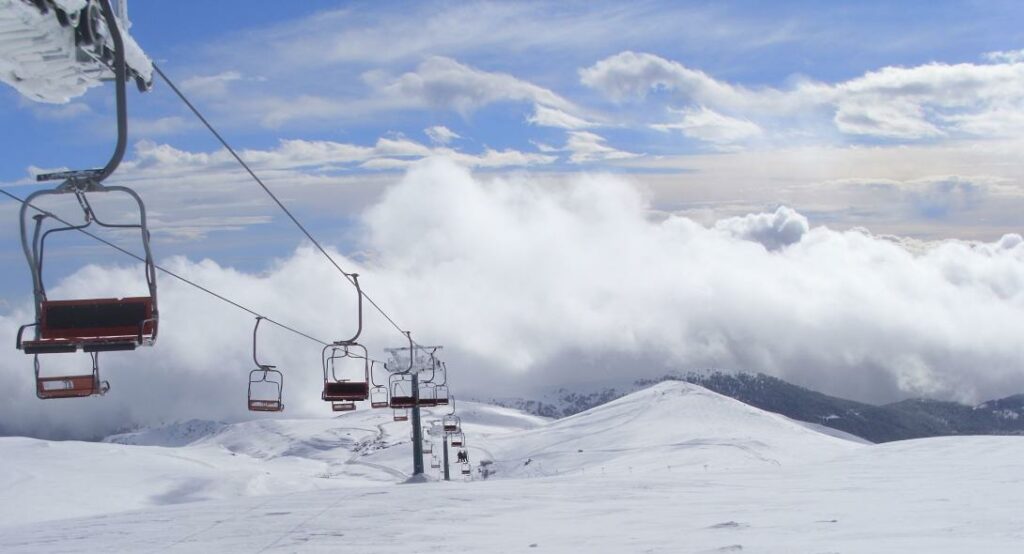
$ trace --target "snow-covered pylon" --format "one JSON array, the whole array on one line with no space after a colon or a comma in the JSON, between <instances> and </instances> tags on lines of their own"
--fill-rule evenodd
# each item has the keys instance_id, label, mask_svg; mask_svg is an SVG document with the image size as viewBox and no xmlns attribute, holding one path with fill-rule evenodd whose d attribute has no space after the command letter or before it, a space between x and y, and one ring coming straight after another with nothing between
<instances>
[{"instance_id":1,"label":"snow-covered pylon","mask_svg":"<svg viewBox=\"0 0 1024 554\"><path fill-rule=\"evenodd\" d=\"M113 79L114 45L104 16L100 0L0 0L0 80L12 86L30 100L49 103L64 103L85 93L88 88L99 85L102 80ZM115 16L123 38L128 77L134 80L141 91L148 90L152 82L152 62L128 33L126 0L116 0Z\"/></svg>"}]
</instances>

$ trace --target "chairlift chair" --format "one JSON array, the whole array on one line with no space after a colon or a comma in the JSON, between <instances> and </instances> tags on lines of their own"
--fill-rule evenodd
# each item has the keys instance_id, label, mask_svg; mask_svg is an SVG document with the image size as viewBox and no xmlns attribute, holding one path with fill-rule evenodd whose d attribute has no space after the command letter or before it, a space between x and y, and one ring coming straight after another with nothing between
<instances>
[{"instance_id":1,"label":"chairlift chair","mask_svg":"<svg viewBox=\"0 0 1024 554\"><path fill-rule=\"evenodd\" d=\"M437 385L434 390L435 398L435 406L445 406L449 405L449 389L447 385Z\"/></svg>"},{"instance_id":2,"label":"chairlift chair","mask_svg":"<svg viewBox=\"0 0 1024 554\"><path fill-rule=\"evenodd\" d=\"M125 58L123 38L108 0L102 0L99 4L114 46L113 54L118 134L114 153L102 169L77 170L38 175L37 181L63 180L57 188L37 191L28 196L20 209L20 230L22 247L32 275L35 321L18 329L15 347L35 357L34 364L38 369L40 354L68 353L80 350L92 354L109 351L127 351L156 342L158 323L156 272L151 251L145 206L140 196L128 187L102 185L103 181L114 172L122 160L127 145L127 111L125 85L128 70ZM100 227L122 230L135 228L139 231L144 253L144 272L149 295L140 297L52 300L47 297L43 276L45 240L55 233L84 230L94 223ZM43 399L85 396L105 392L105 384L96 377L74 376L37 378L37 394ZM29 216L29 210L41 196L73 194L83 212L83 223L45 228L53 213L46 212ZM139 219L134 223L112 223L101 218L93 207L91 197L102 193L122 193L128 195L138 207ZM33 338L23 338L25 329L34 328ZM93 356L94 367L98 363L97 356Z\"/></svg>"},{"instance_id":3,"label":"chairlift chair","mask_svg":"<svg viewBox=\"0 0 1024 554\"><path fill-rule=\"evenodd\" d=\"M385 408L390 406L389 394L386 387L382 386L375 386L370 389L369 395L371 408Z\"/></svg>"},{"instance_id":4,"label":"chairlift chair","mask_svg":"<svg viewBox=\"0 0 1024 554\"><path fill-rule=\"evenodd\" d=\"M405 409L393 409L393 421L399 422L400 421L408 421L409 419L408 411Z\"/></svg>"},{"instance_id":5,"label":"chairlift chair","mask_svg":"<svg viewBox=\"0 0 1024 554\"><path fill-rule=\"evenodd\" d=\"M409 374L392 374L390 378L391 383L390 392L390 407L397 409L404 409L413 408L416 404L416 400L413 395L412 378Z\"/></svg>"},{"instance_id":6,"label":"chairlift chair","mask_svg":"<svg viewBox=\"0 0 1024 554\"><path fill-rule=\"evenodd\" d=\"M108 382L100 380L98 365L98 353L90 353L92 364L92 373L85 374L44 377L40 375L40 364L37 354L34 358L34 363L36 383L36 395L40 399L78 398L92 396L103 396L109 389Z\"/></svg>"},{"instance_id":7,"label":"chairlift chair","mask_svg":"<svg viewBox=\"0 0 1024 554\"><path fill-rule=\"evenodd\" d=\"M430 467L436 469L441 468L441 464L439 458L435 456L431 456Z\"/></svg>"},{"instance_id":8,"label":"chairlift chair","mask_svg":"<svg viewBox=\"0 0 1024 554\"><path fill-rule=\"evenodd\" d=\"M357 328L354 335L346 340L341 340L325 346L322 352L322 365L324 380L322 400L332 403L332 411L350 411L356 409L355 402L367 400L369 396L370 378L370 364L367 349L357 342L362 330L362 315L363 297L358 279L358 274L345 274L355 287L357 296ZM353 373L350 369L359 369L358 373Z\"/></svg>"},{"instance_id":9,"label":"chairlift chair","mask_svg":"<svg viewBox=\"0 0 1024 554\"><path fill-rule=\"evenodd\" d=\"M366 400L369 396L369 361L365 347L355 343L351 344L335 343L325 347L322 353L324 380L322 400L334 403L352 405L342 410L355 409L354 402ZM346 374L345 361L355 360L361 370L360 375Z\"/></svg>"},{"instance_id":10,"label":"chairlift chair","mask_svg":"<svg viewBox=\"0 0 1024 554\"><path fill-rule=\"evenodd\" d=\"M465 436L463 432L458 432L450 435L450 442L451 446L456 447L461 447L465 445Z\"/></svg>"},{"instance_id":11,"label":"chairlift chair","mask_svg":"<svg viewBox=\"0 0 1024 554\"><path fill-rule=\"evenodd\" d=\"M449 388L447 384L447 368L446 363L442 361L440 364L441 368L439 372L441 375L443 380L441 382L436 384L434 392L435 396L435 405L440 406L445 406L449 405L449 394L450 396Z\"/></svg>"},{"instance_id":12,"label":"chairlift chair","mask_svg":"<svg viewBox=\"0 0 1024 554\"><path fill-rule=\"evenodd\" d=\"M390 406L388 387L376 383L373 378L374 372L373 374L374 365L378 362L375 360L371 360L369 373L371 385L373 385L369 392L369 397L371 408L385 408Z\"/></svg>"},{"instance_id":13,"label":"chairlift chair","mask_svg":"<svg viewBox=\"0 0 1024 554\"><path fill-rule=\"evenodd\" d=\"M462 464L461 470L461 474L466 476L471 475L471 466L469 462L466 462Z\"/></svg>"},{"instance_id":14,"label":"chairlift chair","mask_svg":"<svg viewBox=\"0 0 1024 554\"><path fill-rule=\"evenodd\" d=\"M434 407L438 405L437 402L436 387L433 383L425 382L420 384L419 389L419 395L418 402L421 407Z\"/></svg>"},{"instance_id":15,"label":"chairlift chair","mask_svg":"<svg viewBox=\"0 0 1024 554\"><path fill-rule=\"evenodd\" d=\"M461 421L459 417L454 415L449 414L444 417L442 421L443 429L446 433L456 433L461 431Z\"/></svg>"},{"instance_id":16,"label":"chairlift chair","mask_svg":"<svg viewBox=\"0 0 1024 554\"><path fill-rule=\"evenodd\" d=\"M262 317L257 317L253 333L253 359L257 367L249 373L248 398L248 410L259 412L280 412L284 410L282 398L283 386L283 374L272 365L260 364L257 358L257 333Z\"/></svg>"},{"instance_id":17,"label":"chairlift chair","mask_svg":"<svg viewBox=\"0 0 1024 554\"><path fill-rule=\"evenodd\" d=\"M433 443L430 439L425 439L423 445L423 452L427 454L431 454L433 451Z\"/></svg>"},{"instance_id":18,"label":"chairlift chair","mask_svg":"<svg viewBox=\"0 0 1024 554\"><path fill-rule=\"evenodd\" d=\"M259 412L280 412L284 410L282 398L283 382L283 374L272 366L262 366L250 372L248 394L248 410ZM268 394L260 389L268 389L272 392ZM254 395L254 384L257 389ZM268 386L260 386L264 384Z\"/></svg>"}]
</instances>

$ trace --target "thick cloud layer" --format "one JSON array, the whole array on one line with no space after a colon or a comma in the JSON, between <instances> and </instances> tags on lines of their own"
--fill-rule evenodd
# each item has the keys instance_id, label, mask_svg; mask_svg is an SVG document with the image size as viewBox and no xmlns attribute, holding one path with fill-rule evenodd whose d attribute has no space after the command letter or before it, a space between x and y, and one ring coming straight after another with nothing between
<instances>
[{"instance_id":1,"label":"thick cloud layer","mask_svg":"<svg viewBox=\"0 0 1024 554\"><path fill-rule=\"evenodd\" d=\"M712 367L764 371L835 394L880 402L918 394L972 401L1024 391L1023 348L1017 331L1024 326L1024 245L1015 234L989 245L948 242L912 252L891 239L856 231L838 232L816 225L789 208L722 221L708 228L683 217L652 218L644 191L619 176L582 176L540 185L526 177L481 179L443 159L418 164L365 215L364 250L370 253L361 265L340 256L343 264L361 273L368 291L422 342L445 344L454 389L464 394L503 396L547 386L585 382L624 382L677 369ZM243 417L252 318L165 277L161 279L162 332L157 347L134 353L105 355L106 372L114 390L102 400L42 402L33 398L29 358L8 348L1 353L0 421L5 432L58 436L90 436L133 425L193 417L229 419ZM243 274L208 261L168 260L168 266L279 319L330 340L351 331L352 292L314 251L304 247L259 275ZM319 348L313 343L267 326L260 347L261 357L286 371L286 406L292 415L327 411L319 400ZM52 290L53 298L124 293L123 283L137 281L137 267L87 267ZM375 356L401 341L396 332L370 312L365 338ZM0 319L0 332L9 338L28 314L26 306Z\"/></svg>"}]
</instances>

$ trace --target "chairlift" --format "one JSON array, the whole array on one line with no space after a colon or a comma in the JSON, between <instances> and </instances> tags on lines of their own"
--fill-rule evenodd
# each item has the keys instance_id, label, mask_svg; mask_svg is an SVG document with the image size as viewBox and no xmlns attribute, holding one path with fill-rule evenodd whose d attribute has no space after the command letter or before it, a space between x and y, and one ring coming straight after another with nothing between
<instances>
[{"instance_id":1,"label":"chairlift","mask_svg":"<svg viewBox=\"0 0 1024 554\"><path fill-rule=\"evenodd\" d=\"M397 409L402 409L413 408L416 404L416 400L413 394L412 376L407 374L399 373L390 375L390 407Z\"/></svg>"},{"instance_id":2,"label":"chairlift","mask_svg":"<svg viewBox=\"0 0 1024 554\"><path fill-rule=\"evenodd\" d=\"M371 408L385 408L390 406L388 387L376 383L373 379L373 368L377 361L371 359L369 372L371 384L373 385L369 392L369 397Z\"/></svg>"},{"instance_id":3,"label":"chairlift","mask_svg":"<svg viewBox=\"0 0 1024 554\"><path fill-rule=\"evenodd\" d=\"M427 407L433 407L438 405L437 402L436 386L430 382L421 382L419 388L418 402L420 406Z\"/></svg>"},{"instance_id":4,"label":"chairlift","mask_svg":"<svg viewBox=\"0 0 1024 554\"><path fill-rule=\"evenodd\" d=\"M461 432L454 433L450 435L450 442L451 446L456 447L461 447L465 445L465 437L464 433L460 431Z\"/></svg>"},{"instance_id":5,"label":"chairlift","mask_svg":"<svg viewBox=\"0 0 1024 554\"><path fill-rule=\"evenodd\" d=\"M430 439L425 439L423 443L423 452L427 454L431 454L433 451L433 443Z\"/></svg>"},{"instance_id":6,"label":"chairlift","mask_svg":"<svg viewBox=\"0 0 1024 554\"><path fill-rule=\"evenodd\" d=\"M355 402L367 400L369 396L370 364L367 349L357 341L362 331L363 317L362 311L363 303L363 296L358 279L358 273L347 274L355 288L357 296L357 329L351 338L326 345L322 351L322 365L324 380L322 400L332 403L332 411L350 411L356 408Z\"/></svg>"},{"instance_id":7,"label":"chairlift","mask_svg":"<svg viewBox=\"0 0 1024 554\"><path fill-rule=\"evenodd\" d=\"M92 354L109 351L128 351L153 344L157 338L158 318L156 273L150 246L150 239L145 206L140 196L128 187L102 185L103 181L115 171L123 158L127 142L127 111L125 86L127 70L122 36L109 2L100 2L102 13L114 44L114 68L118 135L114 153L102 169L77 170L37 175L37 181L62 180L61 184L53 189L36 191L27 197L20 210L20 230L22 247L32 275L35 321L18 329L16 347L27 354L35 355L34 364L38 368L38 355L82 351ZM84 230L94 224L100 227L118 230L135 229L139 231L144 254L144 273L148 289L148 296L117 298L83 298L63 300L49 300L44 284L43 271L46 239L55 233ZM83 213L83 222L45 228L51 213L29 214L29 210L41 196L73 194ZM41 389L45 398L75 397L94 394L105 390L103 383L89 376L37 381L37 395ZM132 223L114 223L102 219L92 205L93 196L104 193L124 193L137 205L139 220ZM24 331L34 326L34 338L23 339ZM97 357L93 356L93 365L99 364Z\"/></svg>"},{"instance_id":8,"label":"chairlift","mask_svg":"<svg viewBox=\"0 0 1024 554\"><path fill-rule=\"evenodd\" d=\"M366 400L369 396L369 362L366 348L358 344L335 343L325 347L322 352L324 383L322 394L322 400L334 403L351 404L352 409L356 408L354 402ZM353 372L354 366L360 366L358 376Z\"/></svg>"},{"instance_id":9,"label":"chairlift","mask_svg":"<svg viewBox=\"0 0 1024 554\"><path fill-rule=\"evenodd\" d=\"M471 475L471 466L469 462L466 462L462 464L461 470L461 474L465 476L467 476Z\"/></svg>"},{"instance_id":10,"label":"chairlift","mask_svg":"<svg viewBox=\"0 0 1024 554\"><path fill-rule=\"evenodd\" d=\"M462 463L468 463L469 461L468 456L468 452L464 448L460 448L457 454L457 462Z\"/></svg>"},{"instance_id":11,"label":"chairlift","mask_svg":"<svg viewBox=\"0 0 1024 554\"><path fill-rule=\"evenodd\" d=\"M282 398L283 386L283 375L280 371L276 370L276 366L260 364L257 358L257 333L262 317L257 316L253 334L253 359L257 368L251 371L249 375L248 396L248 410L259 412L280 412L284 410Z\"/></svg>"},{"instance_id":12,"label":"chairlift","mask_svg":"<svg viewBox=\"0 0 1024 554\"><path fill-rule=\"evenodd\" d=\"M449 388L447 384L447 368L446 363L440 361L441 368L440 372L443 378L442 382L435 385L434 393L435 405L440 406L445 406L449 405Z\"/></svg>"},{"instance_id":13,"label":"chairlift","mask_svg":"<svg viewBox=\"0 0 1024 554\"><path fill-rule=\"evenodd\" d=\"M36 383L36 395L40 399L77 398L92 396L103 396L109 389L109 382L100 380L98 365L98 353L92 352L90 356L92 363L92 373L85 374L44 377L40 375L40 365L38 355L34 356L34 364Z\"/></svg>"},{"instance_id":14,"label":"chairlift","mask_svg":"<svg viewBox=\"0 0 1024 554\"><path fill-rule=\"evenodd\" d=\"M430 463L430 467L434 469L437 469L441 467L441 464L439 458L435 456L432 456L431 459Z\"/></svg>"},{"instance_id":15,"label":"chairlift","mask_svg":"<svg viewBox=\"0 0 1024 554\"><path fill-rule=\"evenodd\" d=\"M408 421L409 419L408 411L405 409L393 409L393 421L399 422L402 421Z\"/></svg>"},{"instance_id":16,"label":"chairlift","mask_svg":"<svg viewBox=\"0 0 1024 554\"><path fill-rule=\"evenodd\" d=\"M436 385L434 390L435 406L445 406L449 405L449 389L447 385Z\"/></svg>"},{"instance_id":17,"label":"chairlift","mask_svg":"<svg viewBox=\"0 0 1024 554\"><path fill-rule=\"evenodd\" d=\"M443 428L444 432L449 433L456 433L461 431L461 419L457 416L448 414L443 419Z\"/></svg>"}]
</instances>

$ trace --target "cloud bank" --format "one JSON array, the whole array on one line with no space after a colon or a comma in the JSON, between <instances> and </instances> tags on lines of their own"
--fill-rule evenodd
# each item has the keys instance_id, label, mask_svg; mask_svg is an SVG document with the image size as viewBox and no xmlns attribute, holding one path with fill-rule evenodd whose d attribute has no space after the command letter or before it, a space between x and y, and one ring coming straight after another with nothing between
<instances>
[{"instance_id":1,"label":"cloud bank","mask_svg":"<svg viewBox=\"0 0 1024 554\"><path fill-rule=\"evenodd\" d=\"M956 137L1002 137L1019 135L1024 123L1021 107L1024 98L1024 66L1018 52L996 52L988 54L986 64L958 63L930 63L912 67L887 66L845 81L827 83L804 78L794 79L792 85L786 88L741 86L717 79L704 72L653 54L625 51L599 61L579 71L581 82L617 102L642 99L653 93L665 93L691 108L710 109L751 118L776 119L780 117L805 118L815 114L830 115L835 129L844 134L896 140L914 140ZM721 139L721 133L712 133L711 137ZM736 121L725 120L735 129ZM727 118L722 114L715 114L716 119Z\"/></svg>"},{"instance_id":2,"label":"cloud bank","mask_svg":"<svg viewBox=\"0 0 1024 554\"><path fill-rule=\"evenodd\" d=\"M527 177L479 177L447 160L434 158L417 164L363 217L363 264L339 255L340 262L361 274L369 292L423 342L445 344L456 394L504 395L572 382L632 380L673 370L709 367L763 371L835 394L880 402L917 394L972 401L1024 391L1024 347L1016 336L1024 321L1024 240L1012 234L992 243L946 242L912 251L890 239L859 230L838 232L816 224L791 209L722 220L708 227L678 216L653 217L646 193L630 181L607 175L582 175L540 184ZM63 402L39 402L32 394L30 359L10 348L0 353L0 420L3 432L49 436L94 436L133 425L193 417L221 419L246 418L244 403L252 318L164 277L161 281L162 334L157 346L134 354L105 354L105 374L114 388L106 398ZM285 322L331 339L349 333L353 294L321 258L305 246L258 274L243 273L210 261L164 260L173 269ZM285 370L287 414L326 413L319 396L319 348L313 343L267 327L260 354ZM53 298L127 293L123 287L138 280L138 268L89 266L53 288ZM400 341L398 335L369 313L366 341L375 355ZM9 338L28 317L27 302L0 317L0 332ZM83 360L53 360L51 367Z\"/></svg>"}]
</instances>

